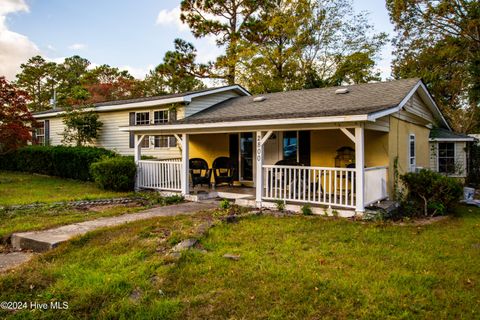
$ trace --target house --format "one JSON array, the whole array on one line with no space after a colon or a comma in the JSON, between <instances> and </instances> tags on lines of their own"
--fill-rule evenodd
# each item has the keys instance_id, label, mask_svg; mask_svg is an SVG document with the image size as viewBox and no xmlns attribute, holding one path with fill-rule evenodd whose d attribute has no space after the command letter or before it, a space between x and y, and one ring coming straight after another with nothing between
<instances>
[{"instance_id":1,"label":"house","mask_svg":"<svg viewBox=\"0 0 480 320\"><path fill-rule=\"evenodd\" d=\"M460 178L466 178L470 162L469 159L470 144L477 141L474 137L467 135L455 133L442 128L435 128L431 130L430 137L430 163L429 168L434 171L453 177Z\"/></svg>"},{"instance_id":2,"label":"house","mask_svg":"<svg viewBox=\"0 0 480 320\"><path fill-rule=\"evenodd\" d=\"M138 169L137 186L171 192L179 192L190 198L200 197L199 187L190 188L189 159L200 158L205 160L208 168L212 168L216 158L225 157L231 162L232 170L228 173L218 171L217 177L230 175L230 183L244 188L221 187L217 185L215 190L206 189L205 195L235 195L240 203L261 206L269 206L278 201L301 205L307 203L326 208L334 208L346 214L364 212L365 207L394 195L395 178L400 174L420 168L432 168L431 144L444 148L449 148L430 137L433 127L451 134L449 126L420 78L337 87L282 92L253 96L240 86L229 86L175 95L102 103L94 106L104 124L97 144L124 154L134 154ZM61 109L35 114L36 119L45 121L44 140L56 145L60 142L58 136L62 132ZM143 155L156 156L155 160L142 160ZM442 155L435 161L444 163Z\"/></svg>"}]
</instances>

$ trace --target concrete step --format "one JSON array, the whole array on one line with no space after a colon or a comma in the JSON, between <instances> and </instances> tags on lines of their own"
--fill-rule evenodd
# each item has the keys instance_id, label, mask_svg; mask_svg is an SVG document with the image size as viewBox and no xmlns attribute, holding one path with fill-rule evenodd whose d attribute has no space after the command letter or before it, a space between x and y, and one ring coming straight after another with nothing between
<instances>
[{"instance_id":1,"label":"concrete step","mask_svg":"<svg viewBox=\"0 0 480 320\"><path fill-rule=\"evenodd\" d=\"M117 226L126 223L158 217L167 216L172 216L184 214L193 214L199 211L211 209L218 207L215 203L187 202L180 204L149 209L141 212L123 215L115 217L102 218L70 225L62 226L57 228L41 231L26 232L13 234L11 238L11 243L14 250L31 250L35 252L44 252L52 249L56 247L60 244L72 238L100 228Z\"/></svg>"}]
</instances>

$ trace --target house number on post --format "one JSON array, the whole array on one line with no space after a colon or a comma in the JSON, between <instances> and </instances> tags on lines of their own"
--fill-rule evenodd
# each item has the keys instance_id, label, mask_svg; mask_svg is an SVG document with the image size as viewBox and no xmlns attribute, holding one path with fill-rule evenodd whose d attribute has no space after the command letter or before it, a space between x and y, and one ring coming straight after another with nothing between
<instances>
[{"instance_id":1,"label":"house number on post","mask_svg":"<svg viewBox=\"0 0 480 320\"><path fill-rule=\"evenodd\" d=\"M260 162L261 158L261 150L262 152L261 139L262 139L261 134L260 132L257 132L257 139L256 137L257 143L257 153L256 151L257 162Z\"/></svg>"}]
</instances>

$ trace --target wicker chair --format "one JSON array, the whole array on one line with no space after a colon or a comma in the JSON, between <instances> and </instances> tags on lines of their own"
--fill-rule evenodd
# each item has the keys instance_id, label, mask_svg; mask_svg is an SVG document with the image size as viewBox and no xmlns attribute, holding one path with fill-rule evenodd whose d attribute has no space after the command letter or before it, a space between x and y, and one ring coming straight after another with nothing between
<instances>
[{"instance_id":1,"label":"wicker chair","mask_svg":"<svg viewBox=\"0 0 480 320\"><path fill-rule=\"evenodd\" d=\"M208 163L204 159L198 158L193 158L189 160L189 166L192 184L195 189L195 185L208 185L210 188L211 182L211 175L212 171L208 167Z\"/></svg>"},{"instance_id":2,"label":"wicker chair","mask_svg":"<svg viewBox=\"0 0 480 320\"><path fill-rule=\"evenodd\" d=\"M228 184L229 186L233 186L234 178L234 173L235 167L234 169L233 161L228 157L219 157L214 160L212 167L212 170L214 175L215 185L217 186L221 184Z\"/></svg>"}]
</instances>

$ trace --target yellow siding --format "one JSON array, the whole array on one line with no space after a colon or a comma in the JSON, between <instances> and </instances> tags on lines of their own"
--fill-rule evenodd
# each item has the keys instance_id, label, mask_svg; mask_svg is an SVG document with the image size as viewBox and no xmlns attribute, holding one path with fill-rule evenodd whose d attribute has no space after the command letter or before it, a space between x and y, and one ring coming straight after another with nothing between
<instances>
[{"instance_id":1,"label":"yellow siding","mask_svg":"<svg viewBox=\"0 0 480 320\"><path fill-rule=\"evenodd\" d=\"M336 150L343 146L348 146L355 149L355 145L344 133L339 130L319 130L311 132L311 166L334 167L335 165ZM365 133L365 164L367 167L388 165L388 133L366 130Z\"/></svg>"},{"instance_id":2,"label":"yellow siding","mask_svg":"<svg viewBox=\"0 0 480 320\"><path fill-rule=\"evenodd\" d=\"M393 187L394 161L397 156L398 158L398 172L400 175L406 173L409 167L408 160L409 135L414 133L416 144L416 166L421 167L428 168L430 164L429 153L429 135L430 131L428 128L398 119L390 115L389 151L390 160L389 169L389 191L392 195Z\"/></svg>"},{"instance_id":3,"label":"yellow siding","mask_svg":"<svg viewBox=\"0 0 480 320\"><path fill-rule=\"evenodd\" d=\"M217 157L224 156L229 156L229 134L201 134L199 135L190 135L189 152L189 158L202 158L208 162L209 167L211 167L213 162Z\"/></svg>"}]
</instances>

